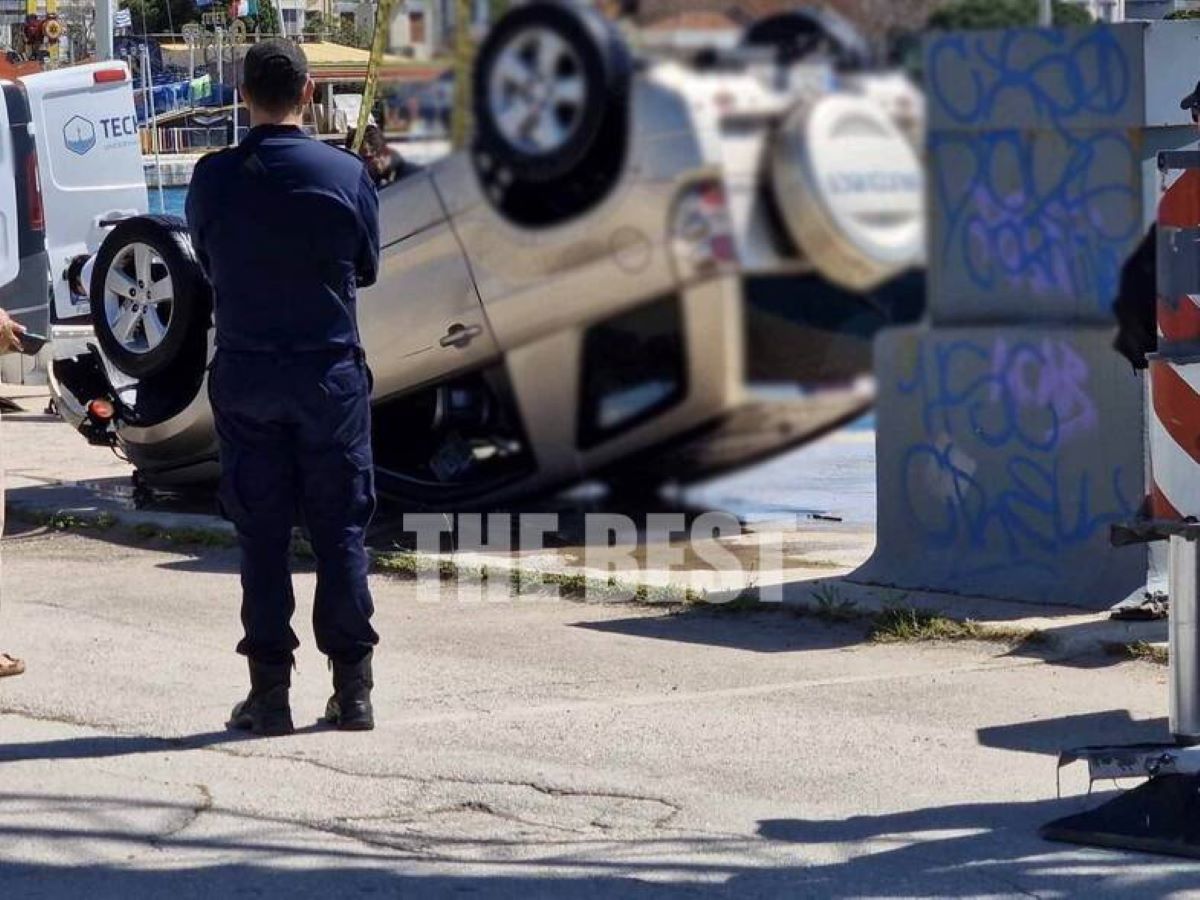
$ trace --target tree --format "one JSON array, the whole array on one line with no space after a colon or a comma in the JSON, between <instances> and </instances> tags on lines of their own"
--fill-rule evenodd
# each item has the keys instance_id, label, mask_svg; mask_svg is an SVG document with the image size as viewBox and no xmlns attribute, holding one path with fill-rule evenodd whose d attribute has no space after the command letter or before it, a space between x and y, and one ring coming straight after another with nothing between
<instances>
[{"instance_id":1,"label":"tree","mask_svg":"<svg viewBox=\"0 0 1200 900\"><path fill-rule=\"evenodd\" d=\"M306 36L323 38L327 28L323 12L317 11L313 11L306 14L303 32Z\"/></svg>"},{"instance_id":2,"label":"tree","mask_svg":"<svg viewBox=\"0 0 1200 900\"><path fill-rule=\"evenodd\" d=\"M473 126L472 116L471 75L474 60L475 48L471 33L471 0L456 0L455 38L454 53L454 96L451 129L452 144L456 148L465 147Z\"/></svg>"},{"instance_id":3,"label":"tree","mask_svg":"<svg viewBox=\"0 0 1200 900\"><path fill-rule=\"evenodd\" d=\"M963 30L1033 26L1038 24L1038 0L957 0L930 15L929 28L952 30ZM1053 15L1055 26L1071 26L1092 24L1094 20L1089 12L1081 6L1061 0L1053 0Z\"/></svg>"},{"instance_id":4,"label":"tree","mask_svg":"<svg viewBox=\"0 0 1200 900\"><path fill-rule=\"evenodd\" d=\"M257 9L257 27L261 35L276 35L283 34L279 12L273 0L258 0Z\"/></svg>"},{"instance_id":5,"label":"tree","mask_svg":"<svg viewBox=\"0 0 1200 900\"><path fill-rule=\"evenodd\" d=\"M123 0L121 7L130 10L132 23L131 29L133 33L164 34L177 34L183 24L199 21L199 14L194 0Z\"/></svg>"}]
</instances>

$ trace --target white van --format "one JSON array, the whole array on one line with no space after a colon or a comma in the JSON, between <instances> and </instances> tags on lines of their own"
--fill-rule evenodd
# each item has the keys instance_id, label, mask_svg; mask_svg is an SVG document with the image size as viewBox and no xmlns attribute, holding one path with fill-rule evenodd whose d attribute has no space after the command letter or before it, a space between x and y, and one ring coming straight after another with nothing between
<instances>
[{"instance_id":1,"label":"white van","mask_svg":"<svg viewBox=\"0 0 1200 900\"><path fill-rule=\"evenodd\" d=\"M90 309L79 273L85 259L96 251L105 233L104 221L147 211L147 199L130 73L122 62L103 62L30 75L13 82L0 82L5 102L0 105L0 159L9 160L15 178L0 180L0 305L32 332L52 335L55 339L91 336ZM12 370L4 374L15 381Z\"/></svg>"},{"instance_id":2,"label":"white van","mask_svg":"<svg viewBox=\"0 0 1200 900\"><path fill-rule=\"evenodd\" d=\"M0 180L0 306L32 332L45 334L48 328L44 208L40 191L37 154L26 91L20 82L0 81L4 102L0 104L0 159L8 162L13 178ZM33 365L30 359L14 355L5 357L0 372L0 380L19 384Z\"/></svg>"},{"instance_id":3,"label":"white van","mask_svg":"<svg viewBox=\"0 0 1200 900\"><path fill-rule=\"evenodd\" d=\"M38 170L45 213L45 241L52 289L51 323L90 325L90 306L77 269L99 248L111 220L148 212L148 200L130 73L122 62L103 62L41 73L21 79L39 148Z\"/></svg>"}]
</instances>

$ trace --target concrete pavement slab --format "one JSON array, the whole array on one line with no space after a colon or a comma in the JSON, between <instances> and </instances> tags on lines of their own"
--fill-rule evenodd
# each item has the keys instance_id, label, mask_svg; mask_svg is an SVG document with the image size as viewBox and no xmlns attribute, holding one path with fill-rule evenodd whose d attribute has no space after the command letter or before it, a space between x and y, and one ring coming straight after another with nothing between
<instances>
[{"instance_id":1,"label":"concrete pavement slab","mask_svg":"<svg viewBox=\"0 0 1200 900\"><path fill-rule=\"evenodd\" d=\"M880 645L867 642L865 627L769 612L663 611L638 606L567 602L426 603L414 584L381 577L373 581L378 611L378 731L350 736L313 726L328 691L328 674L306 635L312 574L297 578L302 649L292 699L301 733L275 741L246 739L220 727L230 704L245 690L244 662L234 655L238 585L230 550L116 546L101 534L32 530L6 540L2 643L30 661L27 675L0 682L0 890L32 897L403 894L407 896L668 897L1185 895L1200 877L1197 864L1055 846L1038 840L1036 826L1080 804L1084 773L1066 772L1067 800L1055 801L1054 754L1065 745L1162 737L1166 704L1165 669L1096 655L1051 663L990 644Z\"/></svg>"}]
</instances>

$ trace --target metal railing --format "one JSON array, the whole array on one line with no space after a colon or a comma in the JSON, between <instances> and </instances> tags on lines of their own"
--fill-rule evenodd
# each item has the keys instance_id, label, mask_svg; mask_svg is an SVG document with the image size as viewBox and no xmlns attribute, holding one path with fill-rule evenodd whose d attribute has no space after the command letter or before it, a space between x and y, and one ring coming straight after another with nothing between
<instances>
[{"instance_id":1,"label":"metal railing","mask_svg":"<svg viewBox=\"0 0 1200 900\"><path fill-rule=\"evenodd\" d=\"M229 124L209 126L161 126L157 129L159 151L165 154L199 152L217 149L222 149L231 145L232 129ZM238 124L238 140L244 139L250 128L246 124ZM318 133L311 125L306 125L302 129L307 133L314 136ZM148 146L152 146L148 138L144 140Z\"/></svg>"}]
</instances>

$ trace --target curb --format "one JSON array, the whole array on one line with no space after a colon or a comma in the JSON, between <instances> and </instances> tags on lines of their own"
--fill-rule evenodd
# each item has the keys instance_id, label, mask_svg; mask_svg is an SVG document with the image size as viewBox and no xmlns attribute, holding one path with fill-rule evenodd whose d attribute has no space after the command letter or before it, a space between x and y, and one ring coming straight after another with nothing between
<instances>
[{"instance_id":1,"label":"curb","mask_svg":"<svg viewBox=\"0 0 1200 900\"><path fill-rule=\"evenodd\" d=\"M621 581L566 564L555 566L552 557L540 556L533 567L518 558L483 557L477 554L424 554L413 551L371 551L374 573L411 580L436 571L439 582L507 582L511 590L522 593L554 592L568 601L632 603L669 612L687 609L738 612L783 611L831 623L862 624L871 628L872 639L891 641L986 641L1037 652L1055 660L1098 654L1162 663L1166 658L1167 621L1134 622L1112 621L1106 613L1083 614L1069 606L1051 609L983 598L900 590L857 583L840 574L785 583L780 601L762 602L754 585L731 591L699 591L670 583L668 572L623 573ZM234 526L216 515L138 510L76 484L22 486L9 492L7 507L13 518L62 531L119 531L143 540L158 539L172 545L225 549L237 546ZM311 559L311 549L303 539L296 539L293 550L298 557Z\"/></svg>"}]
</instances>

